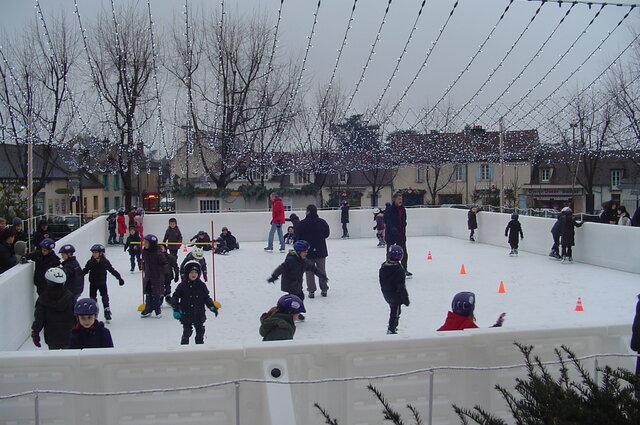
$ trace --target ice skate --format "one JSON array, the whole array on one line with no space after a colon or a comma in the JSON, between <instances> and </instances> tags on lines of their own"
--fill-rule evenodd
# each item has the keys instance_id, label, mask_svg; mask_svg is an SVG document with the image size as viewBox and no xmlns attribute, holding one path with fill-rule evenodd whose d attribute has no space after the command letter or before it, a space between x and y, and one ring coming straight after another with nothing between
<instances>
[{"instance_id":1,"label":"ice skate","mask_svg":"<svg viewBox=\"0 0 640 425\"><path fill-rule=\"evenodd\" d=\"M321 294L322 297L327 297L327 291L322 291Z\"/></svg>"},{"instance_id":2,"label":"ice skate","mask_svg":"<svg viewBox=\"0 0 640 425\"><path fill-rule=\"evenodd\" d=\"M156 311L155 316L156 319L160 319L162 316L162 312L160 312Z\"/></svg>"},{"instance_id":3,"label":"ice skate","mask_svg":"<svg viewBox=\"0 0 640 425\"><path fill-rule=\"evenodd\" d=\"M265 247L264 250L266 252L273 252L273 248L267 247Z\"/></svg>"},{"instance_id":4,"label":"ice skate","mask_svg":"<svg viewBox=\"0 0 640 425\"><path fill-rule=\"evenodd\" d=\"M469 239L471 242L475 242L475 238L472 236L471 235Z\"/></svg>"},{"instance_id":5,"label":"ice skate","mask_svg":"<svg viewBox=\"0 0 640 425\"><path fill-rule=\"evenodd\" d=\"M315 298L315 293L313 292L309 292L308 294L308 298L312 299Z\"/></svg>"},{"instance_id":6,"label":"ice skate","mask_svg":"<svg viewBox=\"0 0 640 425\"><path fill-rule=\"evenodd\" d=\"M406 279L411 279L413 275L411 272L407 271L406 270L405 275Z\"/></svg>"},{"instance_id":7,"label":"ice skate","mask_svg":"<svg viewBox=\"0 0 640 425\"><path fill-rule=\"evenodd\" d=\"M279 251L281 253L285 253L286 251L284 247L282 248L280 248Z\"/></svg>"},{"instance_id":8,"label":"ice skate","mask_svg":"<svg viewBox=\"0 0 640 425\"><path fill-rule=\"evenodd\" d=\"M519 249L514 249L514 253L516 257L517 256L519 255L518 250Z\"/></svg>"},{"instance_id":9,"label":"ice skate","mask_svg":"<svg viewBox=\"0 0 640 425\"><path fill-rule=\"evenodd\" d=\"M512 249L509 254L510 257L514 256L515 254L514 250Z\"/></svg>"},{"instance_id":10,"label":"ice skate","mask_svg":"<svg viewBox=\"0 0 640 425\"><path fill-rule=\"evenodd\" d=\"M106 307L104 311L105 321L109 324L112 318L112 315L109 307Z\"/></svg>"},{"instance_id":11,"label":"ice skate","mask_svg":"<svg viewBox=\"0 0 640 425\"><path fill-rule=\"evenodd\" d=\"M397 334L397 329L388 329L387 332L387 334Z\"/></svg>"}]
</instances>

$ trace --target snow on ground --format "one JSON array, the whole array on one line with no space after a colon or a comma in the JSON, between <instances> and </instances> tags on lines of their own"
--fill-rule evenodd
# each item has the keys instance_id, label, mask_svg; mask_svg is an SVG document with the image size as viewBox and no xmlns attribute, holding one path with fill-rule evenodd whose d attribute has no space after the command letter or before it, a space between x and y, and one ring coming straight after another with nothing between
<instances>
[{"instance_id":1,"label":"snow on ground","mask_svg":"<svg viewBox=\"0 0 640 425\"><path fill-rule=\"evenodd\" d=\"M411 302L410 307L403 307L398 335L386 335L388 308L379 290L378 269L384 258L385 249L377 248L375 238L342 240L334 239L328 240L327 270L330 289L327 298L305 299L307 321L298 324L295 340L343 339L395 338L432 336L444 320L454 294L460 291L474 291L477 297L476 317L479 327L491 326L501 311L507 313L505 327L512 329L531 329L612 324L631 324L639 288L638 275L579 263L565 265L543 256L522 252L518 258L508 256L509 249L446 237L411 237L408 242L409 269L415 276L406 282ZM265 280L285 258L285 254L263 252L264 242L241 242L241 249L224 256L216 255L215 262L218 300L223 304L218 319L208 312L205 345L221 348L259 342L261 338L258 333L260 314L270 308L282 294L279 283L269 284ZM129 256L119 247L108 247L106 255L127 281L121 288L110 274L108 280L113 320L109 325L116 347L162 349L179 345L182 327L172 316L172 310L165 304L162 318L141 318L137 308L141 301L141 273L129 273ZM585 312L573 311L578 297L582 298ZM78 258L82 266L88 259L89 253L79 253ZM501 279L506 287L506 294L497 293ZM35 349L29 339L20 350ZM205 259L211 270L211 255L207 251ZM458 273L463 263L468 274ZM178 261L182 261L186 253L180 251ZM87 280L84 296L89 296ZM428 250L434 259L427 260Z\"/></svg>"}]
</instances>

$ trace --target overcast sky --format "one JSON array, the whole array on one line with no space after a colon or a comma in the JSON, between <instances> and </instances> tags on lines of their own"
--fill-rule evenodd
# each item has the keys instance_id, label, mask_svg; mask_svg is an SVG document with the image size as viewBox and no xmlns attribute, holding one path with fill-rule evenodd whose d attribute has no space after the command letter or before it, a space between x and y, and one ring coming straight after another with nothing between
<instances>
[{"instance_id":1,"label":"overcast sky","mask_svg":"<svg viewBox=\"0 0 640 425\"><path fill-rule=\"evenodd\" d=\"M461 0L454 14L416 82L398 108L398 119L408 111L406 123L416 122L413 113L436 103L469 62L498 20L509 0ZM393 70L417 16L422 0L393 0L373 58L349 112L360 113L375 104ZM460 107L468 101L500 61L524 29L541 3L537 1L516 0L482 51L447 96L455 108ZM321 0L317 29L304 78L316 84L327 83L332 72L354 0ZM471 105L479 105L474 110L476 114L499 95L532 57L569 7L550 3L542 7L540 13L518 45ZM359 78L389 0L358 0L348 40L337 71L337 80L350 96ZM454 5L454 0L427 0L416 31L386 98L389 105L394 105L416 74ZM522 77L516 82L499 104L513 104L529 91L573 42L595 14L599 6L577 5L538 58L534 60ZM587 33L543 83L526 98L531 102L545 98L578 67L630 8L607 5ZM558 95L569 95L595 79L635 37L634 30L640 30L640 11L636 9L595 55L563 87ZM318 0L284 0L279 41L282 55L303 56ZM35 18L35 0L0 0L0 23L4 31L11 33L17 31L29 20ZM185 2L176 0L150 0L158 32L168 31L171 22L182 17ZM258 7L275 18L280 0L224 0L225 8L249 14ZM41 0L45 15L60 13L68 16L73 24L77 24L73 0ZM100 8L111 11L111 0L77 0L81 15L86 22L94 19ZM208 13L220 7L220 1L195 0L189 2L190 8ZM496 113L483 116L478 123L496 128ZM474 119L465 111L461 113L467 123L473 123ZM622 58L630 59L631 49ZM523 102L522 110L532 109ZM123 0L114 0L117 7ZM146 8L144 0L138 3Z\"/></svg>"}]
</instances>

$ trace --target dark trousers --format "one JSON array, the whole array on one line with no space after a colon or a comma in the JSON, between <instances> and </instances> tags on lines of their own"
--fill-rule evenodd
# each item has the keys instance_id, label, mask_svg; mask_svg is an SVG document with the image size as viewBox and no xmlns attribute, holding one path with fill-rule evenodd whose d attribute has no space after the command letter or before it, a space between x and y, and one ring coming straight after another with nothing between
<instances>
[{"instance_id":1,"label":"dark trousers","mask_svg":"<svg viewBox=\"0 0 640 425\"><path fill-rule=\"evenodd\" d=\"M90 294L90 298L97 301L97 293L100 292L100 294L103 306L104 309L109 308L109 298L107 286L106 282L90 282L90 288L89 286Z\"/></svg>"},{"instance_id":2,"label":"dark trousers","mask_svg":"<svg viewBox=\"0 0 640 425\"><path fill-rule=\"evenodd\" d=\"M189 345L189 340L193 332L193 328L195 328L196 335L195 336L195 344L203 344L204 341L205 327L203 323L183 323L183 332L181 340L182 345Z\"/></svg>"},{"instance_id":3,"label":"dark trousers","mask_svg":"<svg viewBox=\"0 0 640 425\"><path fill-rule=\"evenodd\" d=\"M553 239L553 244L551 250L553 252L557 254L559 254L560 236L558 235L552 235Z\"/></svg>"},{"instance_id":4,"label":"dark trousers","mask_svg":"<svg viewBox=\"0 0 640 425\"><path fill-rule=\"evenodd\" d=\"M164 287L164 295L166 296L171 295L171 276L167 276L169 275L165 276Z\"/></svg>"},{"instance_id":5,"label":"dark trousers","mask_svg":"<svg viewBox=\"0 0 640 425\"><path fill-rule=\"evenodd\" d=\"M342 228L343 236L348 236L348 232L347 223L342 223Z\"/></svg>"},{"instance_id":6,"label":"dark trousers","mask_svg":"<svg viewBox=\"0 0 640 425\"><path fill-rule=\"evenodd\" d=\"M117 242L117 240L115 228L113 229L109 229L109 234L108 243L112 244L116 244Z\"/></svg>"},{"instance_id":7,"label":"dark trousers","mask_svg":"<svg viewBox=\"0 0 640 425\"><path fill-rule=\"evenodd\" d=\"M563 258L565 256L572 257L572 246L568 246L562 245L562 254Z\"/></svg>"},{"instance_id":8,"label":"dark trousers","mask_svg":"<svg viewBox=\"0 0 640 425\"><path fill-rule=\"evenodd\" d=\"M408 252L406 246L406 241L405 241L394 244L403 248L404 254L401 263L406 272L406 270L408 270L407 266L408 258ZM387 243L387 253L393 244L391 244Z\"/></svg>"},{"instance_id":9,"label":"dark trousers","mask_svg":"<svg viewBox=\"0 0 640 425\"><path fill-rule=\"evenodd\" d=\"M309 293L316 292L317 288L315 281L315 274L310 271L305 272L306 278L307 289ZM315 265L318 270L325 274L326 274L325 263L326 257L322 257L324 258L307 259ZM328 285L327 280L319 277L318 279L321 292L327 292L329 288Z\"/></svg>"},{"instance_id":10,"label":"dark trousers","mask_svg":"<svg viewBox=\"0 0 640 425\"><path fill-rule=\"evenodd\" d=\"M470 229L470 236L468 237L473 238L475 233L475 229Z\"/></svg>"},{"instance_id":11,"label":"dark trousers","mask_svg":"<svg viewBox=\"0 0 640 425\"><path fill-rule=\"evenodd\" d=\"M161 313L161 296L158 296L149 294L145 294L145 307L142 314L148 314L155 310L157 315Z\"/></svg>"},{"instance_id":12,"label":"dark trousers","mask_svg":"<svg viewBox=\"0 0 640 425\"><path fill-rule=\"evenodd\" d=\"M140 251L134 251L133 253L129 252L131 268L132 272L135 268L136 262L137 261L138 268L141 270L141 255Z\"/></svg>"},{"instance_id":13,"label":"dark trousers","mask_svg":"<svg viewBox=\"0 0 640 425\"><path fill-rule=\"evenodd\" d=\"M518 249L519 242L515 241L517 242L509 242L511 249Z\"/></svg>"},{"instance_id":14,"label":"dark trousers","mask_svg":"<svg viewBox=\"0 0 640 425\"><path fill-rule=\"evenodd\" d=\"M169 246L168 250L170 254L177 258L179 250L179 245L169 245Z\"/></svg>"},{"instance_id":15,"label":"dark trousers","mask_svg":"<svg viewBox=\"0 0 640 425\"><path fill-rule=\"evenodd\" d=\"M401 312L401 305L399 304L389 304L390 310L390 312L388 324L388 330L395 331L397 330L398 322L399 324L399 319Z\"/></svg>"}]
</instances>

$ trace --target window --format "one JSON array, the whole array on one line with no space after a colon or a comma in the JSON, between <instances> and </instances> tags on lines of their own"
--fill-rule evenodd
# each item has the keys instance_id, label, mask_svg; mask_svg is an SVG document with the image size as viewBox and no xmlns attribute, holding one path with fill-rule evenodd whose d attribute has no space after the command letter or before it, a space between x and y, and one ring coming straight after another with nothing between
<instances>
[{"instance_id":1,"label":"window","mask_svg":"<svg viewBox=\"0 0 640 425\"><path fill-rule=\"evenodd\" d=\"M114 175L113 178L113 189L117 191L121 190L120 189L120 186L119 175Z\"/></svg>"},{"instance_id":2,"label":"window","mask_svg":"<svg viewBox=\"0 0 640 425\"><path fill-rule=\"evenodd\" d=\"M104 212L109 211L110 207L109 209L109 199L110 198L106 197L104 199Z\"/></svg>"},{"instance_id":3,"label":"window","mask_svg":"<svg viewBox=\"0 0 640 425\"><path fill-rule=\"evenodd\" d=\"M220 211L220 201L218 200L209 199L199 200L199 212L202 213L216 213Z\"/></svg>"},{"instance_id":4,"label":"window","mask_svg":"<svg viewBox=\"0 0 640 425\"><path fill-rule=\"evenodd\" d=\"M416 170L416 182L420 183L425 181L425 169L421 167L417 167Z\"/></svg>"},{"instance_id":5,"label":"window","mask_svg":"<svg viewBox=\"0 0 640 425\"><path fill-rule=\"evenodd\" d=\"M611 170L611 186L613 190L619 189L621 177L622 177L622 170Z\"/></svg>"},{"instance_id":6,"label":"window","mask_svg":"<svg viewBox=\"0 0 640 425\"><path fill-rule=\"evenodd\" d=\"M546 183L550 182L551 170L550 168L543 168L541 169L540 170L540 181Z\"/></svg>"},{"instance_id":7,"label":"window","mask_svg":"<svg viewBox=\"0 0 640 425\"><path fill-rule=\"evenodd\" d=\"M312 182L312 177L310 172L296 172L294 175L294 184L298 185L309 184Z\"/></svg>"},{"instance_id":8,"label":"window","mask_svg":"<svg viewBox=\"0 0 640 425\"><path fill-rule=\"evenodd\" d=\"M250 172L250 176L252 181L260 181L263 176L264 176L264 180L267 181L271 180L272 176L272 171L269 169L265 169L263 174L260 170L254 170Z\"/></svg>"},{"instance_id":9,"label":"window","mask_svg":"<svg viewBox=\"0 0 640 425\"><path fill-rule=\"evenodd\" d=\"M98 196L96 195L94 196L93 197L93 211L99 211L99 209Z\"/></svg>"},{"instance_id":10,"label":"window","mask_svg":"<svg viewBox=\"0 0 640 425\"><path fill-rule=\"evenodd\" d=\"M102 181L103 189L106 191L110 190L109 189L109 176L108 174L104 174L103 176L102 174Z\"/></svg>"},{"instance_id":11,"label":"window","mask_svg":"<svg viewBox=\"0 0 640 425\"><path fill-rule=\"evenodd\" d=\"M349 174L350 173L338 173L338 180L340 185L346 185L348 184Z\"/></svg>"},{"instance_id":12,"label":"window","mask_svg":"<svg viewBox=\"0 0 640 425\"><path fill-rule=\"evenodd\" d=\"M114 198L114 209L118 210L121 206L120 199L121 198L117 196L115 197ZM115 190L115 187L114 188Z\"/></svg>"},{"instance_id":13,"label":"window","mask_svg":"<svg viewBox=\"0 0 640 425\"><path fill-rule=\"evenodd\" d=\"M457 165L455 166L454 175L454 180L459 182L465 180L465 176L466 166L464 165Z\"/></svg>"},{"instance_id":14,"label":"window","mask_svg":"<svg viewBox=\"0 0 640 425\"><path fill-rule=\"evenodd\" d=\"M491 165L487 164L479 164L478 166L477 164L476 175L476 180L480 181L481 180L489 181L492 180L492 169Z\"/></svg>"}]
</instances>

